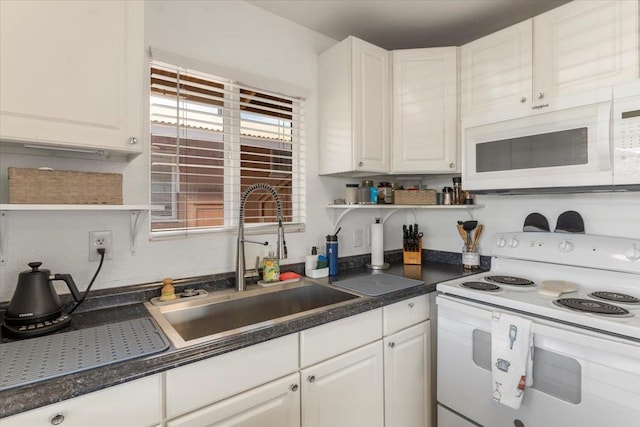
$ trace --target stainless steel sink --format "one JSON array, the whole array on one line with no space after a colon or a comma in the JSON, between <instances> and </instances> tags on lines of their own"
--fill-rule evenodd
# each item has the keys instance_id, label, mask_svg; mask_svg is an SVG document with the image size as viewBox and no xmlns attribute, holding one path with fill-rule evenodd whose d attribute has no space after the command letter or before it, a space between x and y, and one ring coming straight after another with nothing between
<instances>
[{"instance_id":1,"label":"stainless steel sink","mask_svg":"<svg viewBox=\"0 0 640 427\"><path fill-rule=\"evenodd\" d=\"M234 290L217 292L208 297L160 306L145 303L146 307L176 348L202 343L247 331L265 327L351 303L363 296L324 285L303 282L239 292Z\"/></svg>"}]
</instances>

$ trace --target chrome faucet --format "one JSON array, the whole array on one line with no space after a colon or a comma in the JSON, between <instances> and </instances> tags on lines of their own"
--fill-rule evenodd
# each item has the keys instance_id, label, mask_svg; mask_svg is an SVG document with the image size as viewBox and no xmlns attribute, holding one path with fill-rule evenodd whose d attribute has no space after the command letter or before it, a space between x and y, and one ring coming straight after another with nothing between
<instances>
[{"instance_id":1,"label":"chrome faucet","mask_svg":"<svg viewBox=\"0 0 640 427\"><path fill-rule=\"evenodd\" d=\"M276 190L271 185L264 183L258 183L250 186L242 193L240 201L239 217L237 239L236 274L236 287L237 291L245 291L245 273L246 269L244 245L245 242L256 243L264 245L269 244L266 242L256 242L244 239L244 214L245 204L248 196L253 192L260 189L268 191L272 196L276 203L276 218L278 223L277 242L277 247L276 256L280 259L287 259L287 252L286 243L284 239L284 234L282 208L282 202Z\"/></svg>"}]
</instances>

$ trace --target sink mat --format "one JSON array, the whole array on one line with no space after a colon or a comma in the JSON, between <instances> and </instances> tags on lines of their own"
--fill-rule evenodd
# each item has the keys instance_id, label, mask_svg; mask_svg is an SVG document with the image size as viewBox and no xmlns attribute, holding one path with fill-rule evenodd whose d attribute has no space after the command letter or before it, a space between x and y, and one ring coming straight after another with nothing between
<instances>
[{"instance_id":1,"label":"sink mat","mask_svg":"<svg viewBox=\"0 0 640 427\"><path fill-rule=\"evenodd\" d=\"M12 342L0 345L0 390L4 390L123 361L162 352L169 348L169 342L153 319L149 318L140 318L101 326Z\"/></svg>"},{"instance_id":2,"label":"sink mat","mask_svg":"<svg viewBox=\"0 0 640 427\"><path fill-rule=\"evenodd\" d=\"M377 296L396 291L416 286L423 285L423 281L403 277L389 274L373 274L364 276L333 282L332 285L361 293L370 296Z\"/></svg>"}]
</instances>

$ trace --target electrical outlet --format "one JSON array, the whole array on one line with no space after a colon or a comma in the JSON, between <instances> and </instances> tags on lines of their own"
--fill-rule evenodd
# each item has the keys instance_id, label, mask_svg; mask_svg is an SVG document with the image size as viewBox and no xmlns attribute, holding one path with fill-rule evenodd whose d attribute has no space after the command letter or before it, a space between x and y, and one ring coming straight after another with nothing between
<instances>
[{"instance_id":1,"label":"electrical outlet","mask_svg":"<svg viewBox=\"0 0 640 427\"><path fill-rule=\"evenodd\" d=\"M105 254L104 259L108 260L112 259L113 244L112 231L108 230L102 231L93 231L89 232L89 261L100 261L101 256L98 252L98 248L105 248Z\"/></svg>"},{"instance_id":2,"label":"electrical outlet","mask_svg":"<svg viewBox=\"0 0 640 427\"><path fill-rule=\"evenodd\" d=\"M359 228L353 230L353 247L355 248L362 247L363 245L363 229Z\"/></svg>"}]
</instances>

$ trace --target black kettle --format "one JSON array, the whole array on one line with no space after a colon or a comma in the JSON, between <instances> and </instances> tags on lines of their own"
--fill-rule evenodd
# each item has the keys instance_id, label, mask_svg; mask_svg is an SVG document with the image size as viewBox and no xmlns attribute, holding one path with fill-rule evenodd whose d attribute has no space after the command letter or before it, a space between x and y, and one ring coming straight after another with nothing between
<instances>
[{"instance_id":1,"label":"black kettle","mask_svg":"<svg viewBox=\"0 0 640 427\"><path fill-rule=\"evenodd\" d=\"M70 320L70 316L62 313L62 303L53 286L52 280L61 280L65 282L70 290L74 301L80 301L80 294L70 274L51 274L50 270L45 269L39 270L42 262L30 262L31 271L24 271L20 273L16 289L4 316L3 332L19 337L29 337L38 336L66 326Z\"/></svg>"}]
</instances>

